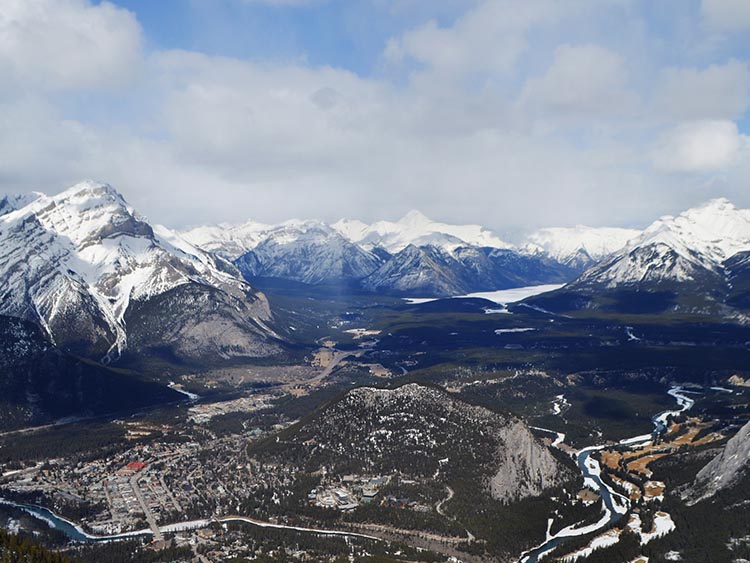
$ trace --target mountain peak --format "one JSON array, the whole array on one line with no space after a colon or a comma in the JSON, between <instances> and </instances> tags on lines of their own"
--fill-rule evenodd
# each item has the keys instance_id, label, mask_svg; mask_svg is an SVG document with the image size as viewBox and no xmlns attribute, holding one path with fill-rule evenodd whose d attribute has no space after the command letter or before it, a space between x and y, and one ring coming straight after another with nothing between
<instances>
[{"instance_id":1,"label":"mountain peak","mask_svg":"<svg viewBox=\"0 0 750 563\"><path fill-rule=\"evenodd\" d=\"M406 225L422 225L434 222L418 210L411 210L398 221L399 224Z\"/></svg>"},{"instance_id":2,"label":"mountain peak","mask_svg":"<svg viewBox=\"0 0 750 563\"><path fill-rule=\"evenodd\" d=\"M68 202L79 204L86 200L94 200L111 202L115 202L122 205L127 205L124 198L111 184L90 180L83 180L53 197L57 201L70 201Z\"/></svg>"},{"instance_id":3,"label":"mountain peak","mask_svg":"<svg viewBox=\"0 0 750 563\"><path fill-rule=\"evenodd\" d=\"M738 209L731 201L724 197L720 197L709 200L702 204L686 211L684 215L688 216L700 213L722 214L731 213L737 211Z\"/></svg>"}]
</instances>

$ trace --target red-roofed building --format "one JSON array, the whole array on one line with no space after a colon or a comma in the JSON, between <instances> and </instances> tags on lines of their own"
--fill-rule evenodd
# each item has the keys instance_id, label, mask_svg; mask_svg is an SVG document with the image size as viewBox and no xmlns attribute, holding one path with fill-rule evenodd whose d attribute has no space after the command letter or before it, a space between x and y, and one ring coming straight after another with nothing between
<instances>
[{"instance_id":1,"label":"red-roofed building","mask_svg":"<svg viewBox=\"0 0 750 563\"><path fill-rule=\"evenodd\" d=\"M132 475L140 471L148 465L142 462L135 461L128 464L117 471L117 475Z\"/></svg>"}]
</instances>

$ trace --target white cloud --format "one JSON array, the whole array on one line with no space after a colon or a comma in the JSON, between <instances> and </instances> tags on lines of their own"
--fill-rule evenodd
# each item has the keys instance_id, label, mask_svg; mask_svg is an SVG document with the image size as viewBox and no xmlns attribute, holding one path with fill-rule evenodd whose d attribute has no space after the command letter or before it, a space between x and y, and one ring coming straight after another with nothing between
<instances>
[{"instance_id":1,"label":"white cloud","mask_svg":"<svg viewBox=\"0 0 750 563\"><path fill-rule=\"evenodd\" d=\"M750 103L750 72L747 63L732 59L724 65L712 65L704 69L688 68L668 68L663 71L655 96L655 106L660 115L683 120L716 119L734 119L743 115L747 110Z\"/></svg>"},{"instance_id":2,"label":"white cloud","mask_svg":"<svg viewBox=\"0 0 750 563\"><path fill-rule=\"evenodd\" d=\"M658 168L670 172L713 172L723 170L735 162L743 146L747 144L748 137L740 134L737 126L734 122L725 120L709 120L686 123L675 128L665 136L653 155L654 163Z\"/></svg>"},{"instance_id":3,"label":"white cloud","mask_svg":"<svg viewBox=\"0 0 750 563\"><path fill-rule=\"evenodd\" d=\"M400 36L390 39L384 52L384 59L391 64L404 64L415 62L422 67L417 73L418 77L433 75L443 79L457 79L477 73L508 72L528 45L526 35L530 28L553 20L561 12L560 4L549 0L530 0L519 3L508 0L484 0L468 11L451 26L441 27L434 19Z\"/></svg>"},{"instance_id":4,"label":"white cloud","mask_svg":"<svg viewBox=\"0 0 750 563\"><path fill-rule=\"evenodd\" d=\"M533 111L545 114L618 116L630 113L637 102L636 97L628 88L628 73L622 57L615 53L598 45L562 45L556 49L552 64L542 76L528 80L521 95L521 103Z\"/></svg>"},{"instance_id":5,"label":"white cloud","mask_svg":"<svg viewBox=\"0 0 750 563\"><path fill-rule=\"evenodd\" d=\"M14 85L40 91L74 89L100 89L115 88L124 84L141 60L141 29L133 14L106 2L95 5L86 0L1 0L0 5L0 70L6 90Z\"/></svg>"},{"instance_id":6,"label":"white cloud","mask_svg":"<svg viewBox=\"0 0 750 563\"><path fill-rule=\"evenodd\" d=\"M750 29L750 3L746 0L702 0L701 6L702 12L708 23L711 27L719 31L733 32L737 32Z\"/></svg>"}]
</instances>

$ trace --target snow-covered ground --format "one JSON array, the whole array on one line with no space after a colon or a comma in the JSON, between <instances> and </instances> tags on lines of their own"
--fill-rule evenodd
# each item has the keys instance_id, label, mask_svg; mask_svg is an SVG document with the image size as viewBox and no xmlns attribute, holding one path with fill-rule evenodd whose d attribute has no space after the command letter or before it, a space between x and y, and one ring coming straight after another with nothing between
<instances>
[{"instance_id":1,"label":"snow-covered ground","mask_svg":"<svg viewBox=\"0 0 750 563\"><path fill-rule=\"evenodd\" d=\"M186 396L191 400L197 400L201 397L194 393L189 392L185 390L179 385L174 382L169 382L168 387Z\"/></svg>"},{"instance_id":2,"label":"snow-covered ground","mask_svg":"<svg viewBox=\"0 0 750 563\"><path fill-rule=\"evenodd\" d=\"M487 292L479 292L456 296L452 298L476 298L485 299L501 305L505 305L525 299L529 297L556 290L561 288L565 284L545 284L543 285L528 286ZM420 304L438 300L438 298L404 298L410 304ZM493 310L493 312L505 312L502 310Z\"/></svg>"},{"instance_id":3,"label":"snow-covered ground","mask_svg":"<svg viewBox=\"0 0 750 563\"><path fill-rule=\"evenodd\" d=\"M566 410L570 407L570 403L566 400L564 394L556 396L553 402L552 407L552 414L559 415L565 410Z\"/></svg>"}]
</instances>

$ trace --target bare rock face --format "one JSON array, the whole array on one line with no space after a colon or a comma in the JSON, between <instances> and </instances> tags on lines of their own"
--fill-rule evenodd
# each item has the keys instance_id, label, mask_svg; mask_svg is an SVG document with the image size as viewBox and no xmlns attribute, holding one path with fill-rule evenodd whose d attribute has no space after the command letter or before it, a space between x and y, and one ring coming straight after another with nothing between
<instances>
[{"instance_id":1,"label":"bare rock face","mask_svg":"<svg viewBox=\"0 0 750 563\"><path fill-rule=\"evenodd\" d=\"M692 488L681 494L688 504L694 504L712 496L721 490L729 488L736 484L746 473L750 465L750 421L740 429L738 433L727 442L722 452L701 469L697 475Z\"/></svg>"},{"instance_id":2,"label":"bare rock face","mask_svg":"<svg viewBox=\"0 0 750 563\"><path fill-rule=\"evenodd\" d=\"M527 497L540 495L545 489L559 485L571 476L546 448L532 435L527 426L517 419L506 426L503 436L504 447L499 449L500 464L489 485L492 497L498 500L511 501Z\"/></svg>"}]
</instances>

